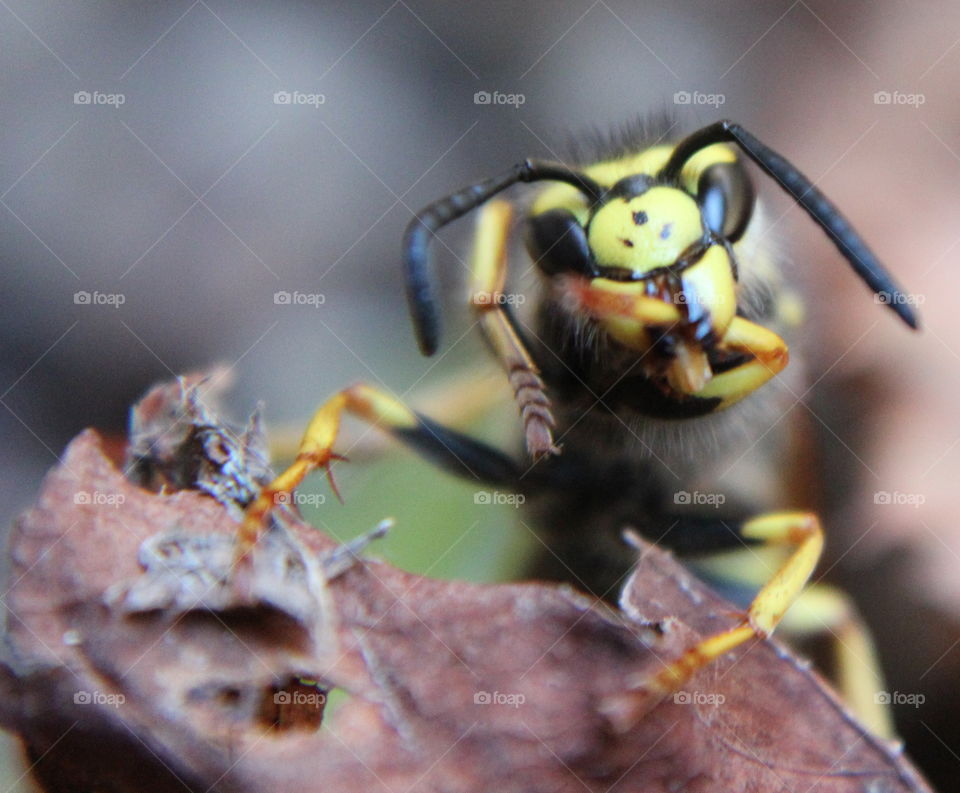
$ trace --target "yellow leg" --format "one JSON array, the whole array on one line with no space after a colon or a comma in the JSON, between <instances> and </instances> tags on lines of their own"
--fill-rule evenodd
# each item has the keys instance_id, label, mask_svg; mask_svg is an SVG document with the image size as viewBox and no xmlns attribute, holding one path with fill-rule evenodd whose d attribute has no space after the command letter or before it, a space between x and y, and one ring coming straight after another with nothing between
<instances>
[{"instance_id":1,"label":"yellow leg","mask_svg":"<svg viewBox=\"0 0 960 793\"><path fill-rule=\"evenodd\" d=\"M698 345L683 341L677 346L677 358L666 373L672 389L704 399L719 398L723 401L717 409L729 406L761 386L784 368L789 360L787 344L776 333L741 317L734 316L717 345L718 349L750 356L745 363L715 375L710 372L705 350ZM639 351L648 350L651 343L649 328L672 329L683 324L683 319L679 307L654 296L638 293L635 283L571 277L566 282L566 291L583 311L601 320L605 330L622 343Z\"/></svg>"},{"instance_id":2,"label":"yellow leg","mask_svg":"<svg viewBox=\"0 0 960 793\"><path fill-rule=\"evenodd\" d=\"M506 370L524 425L527 449L534 458L560 452L553 442L552 431L555 424L537 366L512 327L504 311L505 299L503 290L506 274L506 251L512 213L510 204L503 201L490 201L480 210L471 262L471 285L470 304L478 316L483 332L491 344L497 358Z\"/></svg>"},{"instance_id":3,"label":"yellow leg","mask_svg":"<svg viewBox=\"0 0 960 793\"><path fill-rule=\"evenodd\" d=\"M883 703L887 689L870 633L849 596L837 588L818 582L807 587L790 608L778 627L778 633L790 640L818 637L829 640L833 654L832 679L845 701L861 722L878 736L894 738L890 709ZM783 561L785 549L770 547L766 549L744 549L696 561L694 569L706 573L709 578L745 588L759 586L766 580L764 572L778 567Z\"/></svg>"},{"instance_id":4,"label":"yellow leg","mask_svg":"<svg viewBox=\"0 0 960 793\"><path fill-rule=\"evenodd\" d=\"M643 352L649 344L647 327L669 327L682 322L682 315L678 306L662 299L639 292L636 283L615 281L603 278L588 279L581 276L568 276L565 283L565 288L581 309L603 322L606 329L624 344Z\"/></svg>"},{"instance_id":5,"label":"yellow leg","mask_svg":"<svg viewBox=\"0 0 960 793\"><path fill-rule=\"evenodd\" d=\"M740 531L742 537L770 544L782 544L794 546L794 550L768 583L763 586L751 604L743 624L700 641L660 672L643 687L655 693L668 693L677 691L692 675L716 659L753 637L764 638L770 634L783 617L789 607L800 594L813 571L823 549L823 534L818 518L809 512L780 512L761 516L745 523Z\"/></svg>"},{"instance_id":6,"label":"yellow leg","mask_svg":"<svg viewBox=\"0 0 960 793\"><path fill-rule=\"evenodd\" d=\"M721 408L736 402L762 385L785 368L789 359L788 348L782 338L775 333L741 317L734 317L718 347L724 350L751 355L751 359L743 364L714 376L706 386L694 395L701 398L722 398Z\"/></svg>"},{"instance_id":7,"label":"yellow leg","mask_svg":"<svg viewBox=\"0 0 960 793\"><path fill-rule=\"evenodd\" d=\"M872 639L850 598L842 591L823 584L816 584L804 592L783 622L783 631L799 636L829 632L834 654L834 681L846 702L864 725L877 735L891 739L895 737L890 711L884 701L887 689Z\"/></svg>"},{"instance_id":8,"label":"yellow leg","mask_svg":"<svg viewBox=\"0 0 960 793\"><path fill-rule=\"evenodd\" d=\"M429 416L435 421L445 425L470 425L489 415L495 410L506 410L510 405L503 392L502 384L498 379L476 370L471 373L454 375L422 390L418 388L416 398L410 405L419 413ZM303 420L286 422L278 426L272 426L269 441L269 458L275 460L291 460L296 456L303 433ZM385 452L390 439L382 435L348 434L345 427L340 438L349 443L351 461L379 459Z\"/></svg>"},{"instance_id":9,"label":"yellow leg","mask_svg":"<svg viewBox=\"0 0 960 793\"><path fill-rule=\"evenodd\" d=\"M274 505L289 500L289 496L308 474L323 467L329 475L331 461L340 458L331 451L339 430L342 415L345 411L374 424L384 423L393 429L413 428L419 424L416 414L397 400L362 383L337 393L317 410L306 429L294 462L271 482L262 489L258 497L247 507L238 537L238 558L245 556L252 548L263 529Z\"/></svg>"}]
</instances>

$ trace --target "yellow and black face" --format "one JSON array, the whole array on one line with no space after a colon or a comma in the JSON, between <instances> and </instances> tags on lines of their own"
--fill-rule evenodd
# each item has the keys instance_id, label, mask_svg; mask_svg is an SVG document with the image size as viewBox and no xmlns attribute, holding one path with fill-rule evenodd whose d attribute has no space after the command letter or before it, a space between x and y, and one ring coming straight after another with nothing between
<instances>
[{"instance_id":1,"label":"yellow and black face","mask_svg":"<svg viewBox=\"0 0 960 793\"><path fill-rule=\"evenodd\" d=\"M651 379L661 379L680 395L698 393L712 377L708 354L725 335L736 312L737 267L732 246L747 230L754 204L754 191L743 166L729 147L716 144L696 154L673 181L658 176L672 149L666 146L585 169L585 173L606 188L600 201L590 204L582 194L564 184L548 188L535 203L528 221L527 248L539 268L575 297L569 304L592 315L611 338L643 355L642 365ZM640 166L644 171L623 172Z\"/></svg>"},{"instance_id":2,"label":"yellow and black face","mask_svg":"<svg viewBox=\"0 0 960 793\"><path fill-rule=\"evenodd\" d=\"M436 351L440 336L439 298L429 256L430 243L436 232L517 183L553 182L533 203L527 225L527 246L537 266L566 299L556 302L599 328L629 351L634 351L646 377L658 387L673 415L690 415L689 402L702 412L726 407L760 387L787 364L787 345L772 331L754 323L738 312L737 245L749 228L755 194L742 162L749 160L774 180L818 224L857 275L911 328L918 324L908 299L853 227L819 189L787 160L736 123L724 119L695 132L673 145L654 145L576 170L552 161L524 160L498 175L466 187L426 206L408 225L404 239L404 263L407 295L420 348L427 355ZM531 357L513 333L508 341L525 362ZM506 274L500 264L495 278L480 279L498 289Z\"/></svg>"}]
</instances>

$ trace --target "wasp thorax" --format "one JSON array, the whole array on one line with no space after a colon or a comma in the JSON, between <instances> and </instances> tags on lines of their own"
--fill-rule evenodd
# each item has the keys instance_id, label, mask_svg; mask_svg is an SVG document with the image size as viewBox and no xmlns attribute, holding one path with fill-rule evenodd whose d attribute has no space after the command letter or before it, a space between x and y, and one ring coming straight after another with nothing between
<instances>
[{"instance_id":1,"label":"wasp thorax","mask_svg":"<svg viewBox=\"0 0 960 793\"><path fill-rule=\"evenodd\" d=\"M704 232L700 210L694 198L680 189L657 185L634 197L615 198L597 209L588 226L588 241L598 264L603 267L617 267L631 270L636 274L642 274L652 269L673 264L686 249L702 237Z\"/></svg>"}]
</instances>

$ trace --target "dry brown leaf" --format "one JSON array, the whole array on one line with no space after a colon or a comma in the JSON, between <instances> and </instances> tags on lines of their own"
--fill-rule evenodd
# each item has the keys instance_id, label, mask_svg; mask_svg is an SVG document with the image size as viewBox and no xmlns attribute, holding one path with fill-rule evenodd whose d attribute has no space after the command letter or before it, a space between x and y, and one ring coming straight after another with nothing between
<instances>
[{"instance_id":1,"label":"dry brown leaf","mask_svg":"<svg viewBox=\"0 0 960 793\"><path fill-rule=\"evenodd\" d=\"M493 791L778 791L884 793L929 790L897 750L865 733L815 675L773 641L752 642L696 676L679 696L654 704L629 693L693 640L735 623L731 608L660 550L641 544L639 564L624 591L621 614L563 587L534 584L484 586L426 579L377 561L363 560L283 509L274 530L258 545L248 568L230 574L237 511L196 490L152 492L128 481L91 430L74 439L60 465L47 476L38 504L19 519L12 533L0 720L23 737L39 780L51 791ZM347 693L337 712L321 725L327 691Z\"/></svg>"}]
</instances>

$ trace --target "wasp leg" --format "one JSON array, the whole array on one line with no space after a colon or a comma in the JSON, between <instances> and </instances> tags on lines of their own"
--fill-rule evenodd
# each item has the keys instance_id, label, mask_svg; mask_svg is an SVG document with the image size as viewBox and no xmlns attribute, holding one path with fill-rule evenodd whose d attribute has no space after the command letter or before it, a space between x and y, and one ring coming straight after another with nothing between
<instances>
[{"instance_id":1,"label":"wasp leg","mask_svg":"<svg viewBox=\"0 0 960 793\"><path fill-rule=\"evenodd\" d=\"M471 285L470 304L477 315L484 334L507 373L523 421L527 450L534 459L560 452L553 442L552 431L555 424L538 368L511 324L506 314L503 291L506 275L507 242L513 209L506 201L491 201L480 210L471 262Z\"/></svg>"},{"instance_id":2,"label":"wasp leg","mask_svg":"<svg viewBox=\"0 0 960 793\"><path fill-rule=\"evenodd\" d=\"M820 582L807 586L778 625L778 632L792 639L827 638L833 655L831 675L836 686L859 720L875 734L887 738L894 738L889 708L883 702L885 682L869 630L862 620L851 598L844 591ZM764 571L775 569L783 560L783 548L743 549L733 521L682 516L672 531L660 542L681 554L712 554L692 561L694 569L707 580L715 583L720 592L736 600L745 592L753 591L764 582ZM710 552L732 550L737 552L717 555Z\"/></svg>"},{"instance_id":3,"label":"wasp leg","mask_svg":"<svg viewBox=\"0 0 960 793\"><path fill-rule=\"evenodd\" d=\"M648 343L644 328L658 326L671 327L682 322L682 314L676 304L668 303L659 298L643 294L636 294L634 287L628 283L594 280L578 276L567 276L565 288L583 310L597 318L609 321L615 317L621 322L610 326L618 339L628 346L635 346L641 339L641 351Z\"/></svg>"},{"instance_id":4,"label":"wasp leg","mask_svg":"<svg viewBox=\"0 0 960 793\"><path fill-rule=\"evenodd\" d=\"M678 691L691 676L714 660L754 637L763 638L769 636L791 605L799 596L815 567L823 548L823 532L818 518L810 512L781 512L764 515L750 520L732 529L744 542L758 542L771 545L790 545L796 547L776 573L760 590L749 607L743 624L709 637L695 644L641 687L645 692L662 695Z\"/></svg>"},{"instance_id":5,"label":"wasp leg","mask_svg":"<svg viewBox=\"0 0 960 793\"><path fill-rule=\"evenodd\" d=\"M718 398L722 400L717 409L733 404L765 383L785 368L789 359L788 347L782 338L772 331L741 317L734 317L722 339L717 345L719 349L750 355L751 359L740 365L715 375L695 396L699 398Z\"/></svg>"},{"instance_id":6,"label":"wasp leg","mask_svg":"<svg viewBox=\"0 0 960 793\"><path fill-rule=\"evenodd\" d=\"M330 470L331 461L342 458L332 451L344 412L380 427L439 466L461 476L475 479L488 484L516 487L520 476L519 466L507 456L488 445L440 425L416 413L392 396L364 384L358 384L335 394L316 411L303 436L294 462L260 491L257 498L247 507L238 538L238 557L242 558L249 552L264 529L271 511L276 504L289 501L289 494L313 471L324 468L333 486Z\"/></svg>"},{"instance_id":7,"label":"wasp leg","mask_svg":"<svg viewBox=\"0 0 960 793\"><path fill-rule=\"evenodd\" d=\"M346 411L372 423L383 421L394 427L410 427L416 425L416 416L400 403L388 396L363 385L359 385L344 390L333 396L316 411L303 436L294 462L262 489L257 498L248 505L239 534L238 542L241 557L254 545L262 530L274 505L288 500L290 493L313 471L323 467L330 476L330 463L337 458L332 449L339 430L342 413Z\"/></svg>"},{"instance_id":8,"label":"wasp leg","mask_svg":"<svg viewBox=\"0 0 960 793\"><path fill-rule=\"evenodd\" d=\"M418 390L415 410L418 415L428 415L436 423L465 425L478 421L490 413L494 408L505 409L509 407L500 380L496 377L483 376L478 372L466 375L455 375L427 389ZM303 419L299 421L289 421L271 427L269 442L269 459L291 460L298 452L303 431ZM354 462L376 459L383 455L391 441L389 435L382 434L368 434L344 437L350 444L350 460Z\"/></svg>"},{"instance_id":9,"label":"wasp leg","mask_svg":"<svg viewBox=\"0 0 960 793\"><path fill-rule=\"evenodd\" d=\"M739 365L713 375L705 386L693 392L692 396L703 399L719 398L721 402L716 409L727 407L755 390L785 368L789 360L788 349L782 338L772 331L742 317L734 316L730 322L723 336L716 345L718 349L749 356L749 360ZM629 285L617 283L589 283L582 279L570 278L567 283L567 291L578 300L583 309L595 316L604 319L608 329L622 343L644 349L647 344L647 327L663 327L670 329L683 321L678 306L647 295L637 295L628 291Z\"/></svg>"},{"instance_id":10,"label":"wasp leg","mask_svg":"<svg viewBox=\"0 0 960 793\"><path fill-rule=\"evenodd\" d=\"M816 584L805 590L783 621L782 630L796 636L829 633L834 656L834 680L844 699L864 725L877 735L891 739L895 737L890 711L884 702L885 682L870 633L849 596L842 591L824 584Z\"/></svg>"}]
</instances>

